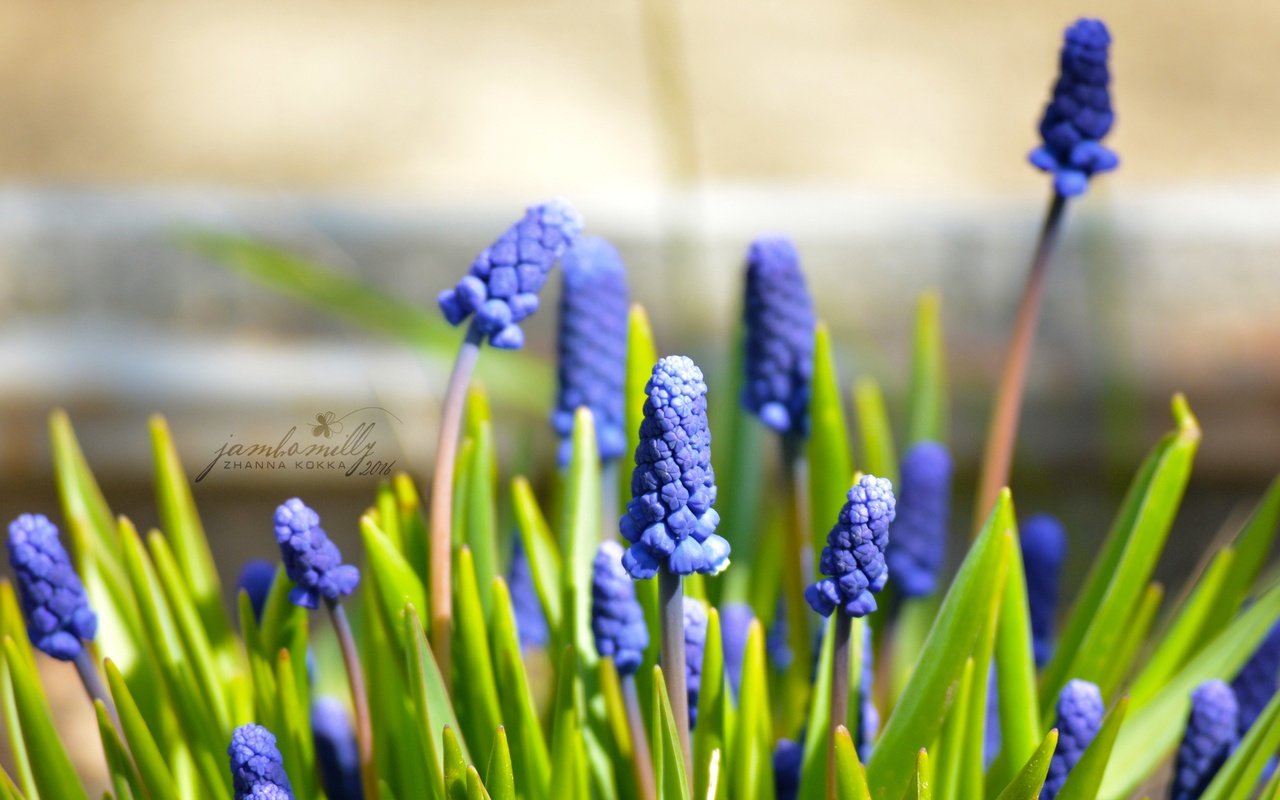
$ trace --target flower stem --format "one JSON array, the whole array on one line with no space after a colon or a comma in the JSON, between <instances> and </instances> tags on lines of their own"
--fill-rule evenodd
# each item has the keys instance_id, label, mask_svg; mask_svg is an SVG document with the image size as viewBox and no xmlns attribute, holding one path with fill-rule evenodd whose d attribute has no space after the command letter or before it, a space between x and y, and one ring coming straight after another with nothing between
<instances>
[{"instance_id":1,"label":"flower stem","mask_svg":"<svg viewBox=\"0 0 1280 800\"><path fill-rule=\"evenodd\" d=\"M974 535L996 502L1001 489L1008 483L1026 378L1027 369L1045 289L1046 272L1060 231L1066 205L1066 198L1055 192L1047 211L1028 277L1018 308L990 422L974 514Z\"/></svg>"},{"instance_id":2,"label":"flower stem","mask_svg":"<svg viewBox=\"0 0 1280 800\"><path fill-rule=\"evenodd\" d=\"M431 490L429 563L428 567L430 588L430 637L433 652L446 687L451 687L452 594L451 583L452 498L456 457L467 390L480 352L481 336L476 326L472 324L456 358L446 391L441 413L441 418Z\"/></svg>"},{"instance_id":3,"label":"flower stem","mask_svg":"<svg viewBox=\"0 0 1280 800\"><path fill-rule=\"evenodd\" d=\"M371 719L361 664L349 621L342 605L334 599L326 602L337 637L350 685L355 716L361 776L365 800L378 800L378 780L374 761Z\"/></svg>"},{"instance_id":4,"label":"flower stem","mask_svg":"<svg viewBox=\"0 0 1280 800\"><path fill-rule=\"evenodd\" d=\"M793 655L792 662L785 676L786 700L783 707L791 711L792 718L782 720L783 728L790 731L803 723L802 715L810 685L811 669L811 649L810 620L804 595L808 572L804 562L813 560L809 555L809 519L807 483L807 463L803 456L803 440L789 436L782 439L782 469L784 474L783 489L789 517L786 523L782 551L782 588L789 635L789 642Z\"/></svg>"},{"instance_id":5,"label":"flower stem","mask_svg":"<svg viewBox=\"0 0 1280 800\"><path fill-rule=\"evenodd\" d=\"M86 644L74 658L74 664L83 685L91 702L97 700L102 702L118 731L122 728L114 705L106 690Z\"/></svg>"},{"instance_id":6,"label":"flower stem","mask_svg":"<svg viewBox=\"0 0 1280 800\"><path fill-rule=\"evenodd\" d=\"M836 744L836 731L839 726L848 726L849 677L850 669L851 617L838 607L834 613L834 648L830 703L830 714L827 775L827 797L833 800L836 796L837 777L835 748Z\"/></svg>"},{"instance_id":7,"label":"flower stem","mask_svg":"<svg viewBox=\"0 0 1280 800\"><path fill-rule=\"evenodd\" d=\"M686 674L682 577L661 568L658 575L659 585L659 602L662 613L662 625L661 658L665 683L676 727L683 752L687 776L692 787L693 767L689 728L689 713Z\"/></svg>"},{"instance_id":8,"label":"flower stem","mask_svg":"<svg viewBox=\"0 0 1280 800\"><path fill-rule=\"evenodd\" d=\"M633 745L632 754L636 778L639 786L639 795L642 800L656 800L656 787L651 754L638 696L634 675L626 675L622 680L626 714Z\"/></svg>"}]
</instances>

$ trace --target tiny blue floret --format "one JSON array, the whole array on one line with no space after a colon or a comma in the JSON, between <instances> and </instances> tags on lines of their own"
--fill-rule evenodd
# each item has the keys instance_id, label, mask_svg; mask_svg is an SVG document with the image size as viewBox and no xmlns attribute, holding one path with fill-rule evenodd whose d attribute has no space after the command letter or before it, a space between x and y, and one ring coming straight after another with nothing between
<instances>
[{"instance_id":1,"label":"tiny blue floret","mask_svg":"<svg viewBox=\"0 0 1280 800\"><path fill-rule=\"evenodd\" d=\"M90 607L84 587L59 539L58 530L47 517L37 514L23 514L10 524L8 542L9 559L17 580L18 593L30 640L35 647L56 659L70 661L80 655L84 648L83 641L94 639L97 629L97 616Z\"/></svg>"}]
</instances>

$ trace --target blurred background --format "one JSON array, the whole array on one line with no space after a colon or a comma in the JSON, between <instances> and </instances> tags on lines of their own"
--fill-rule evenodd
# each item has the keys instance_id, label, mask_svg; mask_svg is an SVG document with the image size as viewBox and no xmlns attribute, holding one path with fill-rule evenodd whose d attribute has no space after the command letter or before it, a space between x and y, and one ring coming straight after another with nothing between
<instances>
[{"instance_id":1,"label":"blurred background","mask_svg":"<svg viewBox=\"0 0 1280 800\"><path fill-rule=\"evenodd\" d=\"M1117 124L1110 141L1124 162L1071 208L1037 343L1013 486L1021 508L1063 514L1075 539L1074 585L1142 454L1170 424L1166 403L1174 390L1188 393L1205 438L1164 577L1184 575L1210 538L1259 496L1280 465L1280 148L1274 146L1280 119L1280 5L1241 0L1165 4L1158 14L1138 4L825 0L806 3L649 0L461 1L420 0L55 3L9 0L0 37L0 513L56 509L46 425L51 408L66 407L115 510L153 525L147 415L166 414L193 480L229 442L315 441L316 415L375 424L376 459L424 476L454 331L441 331L433 300L527 204L555 194L570 196L595 232L614 238L628 262L635 299L649 308L661 350L693 354L724 387L745 245L760 232L788 232L800 247L820 315L833 327L843 381L871 375L885 386L895 423L903 424L912 310L918 293L935 287L943 297L953 396L952 434L961 467L956 519L965 520L989 397L1050 184L1024 161L1054 76L1062 28L1078 16L1104 12L1112 30ZM267 517L284 496L304 494L347 544L379 478L291 465L284 470L216 468L194 486L217 554L229 577L247 555L271 555ZM530 347L518 357L485 353L486 377L506 425L504 481L521 465L548 463L552 313L529 323ZM281 248L263 253L193 241L211 231ZM317 306L346 301L346 317ZM321 282L297 264L327 268Z\"/></svg>"}]
</instances>

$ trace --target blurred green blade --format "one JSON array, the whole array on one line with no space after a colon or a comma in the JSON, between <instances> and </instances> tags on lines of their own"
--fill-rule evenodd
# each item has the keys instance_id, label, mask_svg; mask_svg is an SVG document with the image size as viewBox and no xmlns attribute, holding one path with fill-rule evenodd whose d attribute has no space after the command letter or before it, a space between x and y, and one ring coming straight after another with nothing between
<instances>
[{"instance_id":1,"label":"blurred green blade","mask_svg":"<svg viewBox=\"0 0 1280 800\"><path fill-rule=\"evenodd\" d=\"M512 504L538 597L549 626L554 631L561 630L563 614L561 588L562 558L556 541L527 479L523 477L516 477L512 482Z\"/></svg>"},{"instance_id":2,"label":"blurred green blade","mask_svg":"<svg viewBox=\"0 0 1280 800\"><path fill-rule=\"evenodd\" d=\"M95 700L94 707L112 788L117 796L123 798L151 798L151 800L162 800L173 795L162 793L150 796L143 787L142 780L119 733L113 724L102 700Z\"/></svg>"},{"instance_id":3,"label":"blurred green blade","mask_svg":"<svg viewBox=\"0 0 1280 800\"><path fill-rule=\"evenodd\" d=\"M911 754L931 744L940 731L947 704L947 695L962 673L966 661L973 653L983 629L993 617L991 606L999 603L1009 561L1014 527L1012 504L1009 493L1005 489L982 531L972 545L944 600L909 683L882 732L868 766L868 782L875 797L896 797L906 791L911 782Z\"/></svg>"},{"instance_id":4,"label":"blurred green blade","mask_svg":"<svg viewBox=\"0 0 1280 800\"><path fill-rule=\"evenodd\" d=\"M631 479L630 470L626 469L625 459L634 453L639 443L639 428L643 418L643 407L646 397L645 388L658 358L654 337L646 312L640 304L633 304L630 309L628 319L626 370L624 384L625 397L624 408L624 422L627 439L627 448L623 466L619 471L619 498L630 497Z\"/></svg>"},{"instance_id":5,"label":"blurred green blade","mask_svg":"<svg viewBox=\"0 0 1280 800\"><path fill-rule=\"evenodd\" d=\"M1223 590L1203 623L1204 630L1217 631L1225 627L1251 592L1259 575L1266 564L1280 528L1280 476L1272 481L1263 497L1232 543L1232 548L1236 554L1230 573L1223 581Z\"/></svg>"},{"instance_id":6,"label":"blurred green blade","mask_svg":"<svg viewBox=\"0 0 1280 800\"><path fill-rule=\"evenodd\" d=\"M698 723L691 733L694 764L694 797L705 797L714 777L711 772L711 758L714 751L724 749L727 738L727 690L722 639L719 614L715 608L709 608L708 615L701 684L697 705Z\"/></svg>"},{"instance_id":7,"label":"blurred green blade","mask_svg":"<svg viewBox=\"0 0 1280 800\"><path fill-rule=\"evenodd\" d=\"M773 741L773 727L769 707L764 630L757 619L750 623L743 659L742 678L739 696L740 704L732 737L732 752L726 766L730 782L728 788L730 797L743 800L772 800L774 783L771 757ZM814 736L826 741L825 736Z\"/></svg>"},{"instance_id":8,"label":"blurred green blade","mask_svg":"<svg viewBox=\"0 0 1280 800\"><path fill-rule=\"evenodd\" d=\"M127 742L142 781L151 800L178 800L174 780L164 756L161 752L150 729L142 717L137 705L120 672L114 663L107 659L105 667L108 683L120 720L123 736Z\"/></svg>"},{"instance_id":9,"label":"blurred green blade","mask_svg":"<svg viewBox=\"0 0 1280 800\"><path fill-rule=\"evenodd\" d=\"M454 600L456 623L453 628L453 646L455 674L459 676L453 688L459 700L457 708L466 740L476 753L490 753L496 730L502 722L497 685L492 668L492 659L488 641L487 624L479 596L473 560L469 548L463 547L456 553L454 577Z\"/></svg>"},{"instance_id":10,"label":"blurred green blade","mask_svg":"<svg viewBox=\"0 0 1280 800\"><path fill-rule=\"evenodd\" d=\"M1113 698L1128 676L1139 649L1147 639L1164 596L1163 584L1153 582L1146 587L1130 619L1126 625L1126 636L1112 654L1112 658L1104 671L1098 676L1097 683L1104 698L1109 701Z\"/></svg>"},{"instance_id":11,"label":"blurred green blade","mask_svg":"<svg viewBox=\"0 0 1280 800\"><path fill-rule=\"evenodd\" d=\"M867 377L857 381L854 388L853 395L863 454L864 472L880 477L888 478L896 487L898 483L898 466L893 434L881 388L875 379Z\"/></svg>"},{"instance_id":12,"label":"blurred green blade","mask_svg":"<svg viewBox=\"0 0 1280 800\"><path fill-rule=\"evenodd\" d=\"M463 334L443 320L431 301L427 308L382 292L366 282L282 249L241 236L197 231L181 237L187 246L214 262L273 291L308 304L369 331L393 337L419 348L443 366L452 363ZM554 387L552 369L544 362L522 353L519 358L495 350L482 359L476 374L506 404L534 411L543 411Z\"/></svg>"},{"instance_id":13,"label":"blurred green blade","mask_svg":"<svg viewBox=\"0 0 1280 800\"><path fill-rule=\"evenodd\" d=\"M913 355L908 397L909 407L907 445L925 441L946 442L948 435L947 402L947 381L944 340L941 322L941 299L937 292L924 293L918 300L913 342Z\"/></svg>"},{"instance_id":14,"label":"blurred green blade","mask_svg":"<svg viewBox=\"0 0 1280 800\"><path fill-rule=\"evenodd\" d=\"M1010 554L1009 576L1006 580L997 631L995 660L996 666L1001 749L988 774L988 787L999 788L1007 784L1040 744L1040 717L1025 573L1020 547L1012 547Z\"/></svg>"},{"instance_id":15,"label":"blurred green blade","mask_svg":"<svg viewBox=\"0 0 1280 800\"><path fill-rule=\"evenodd\" d=\"M499 727L494 740L494 748L489 757L484 784L493 800L516 800L515 784L512 761L504 728Z\"/></svg>"},{"instance_id":16,"label":"blurred green blade","mask_svg":"<svg viewBox=\"0 0 1280 800\"><path fill-rule=\"evenodd\" d=\"M921 748L915 760L914 770L911 779L904 796L908 800L932 800L933 792L930 777L929 757L927 749Z\"/></svg>"},{"instance_id":17,"label":"blurred green blade","mask_svg":"<svg viewBox=\"0 0 1280 800\"><path fill-rule=\"evenodd\" d=\"M690 800L690 791L681 747L671 707L660 667L654 667L653 679L654 707L653 731L651 739L654 744L655 770L659 800Z\"/></svg>"},{"instance_id":18,"label":"blurred green blade","mask_svg":"<svg viewBox=\"0 0 1280 800\"><path fill-rule=\"evenodd\" d=\"M516 621L509 591L504 581L500 578L494 580L494 611L490 629L492 650L504 723L514 744L514 768L525 793L531 796L543 796L551 784L549 755L521 654ZM496 800L499 794L490 774L486 772L487 782ZM504 732L502 736L505 748L508 735Z\"/></svg>"},{"instance_id":19,"label":"blurred green blade","mask_svg":"<svg viewBox=\"0 0 1280 800\"><path fill-rule=\"evenodd\" d=\"M1082 755L1080 761L1071 769L1063 786L1057 795L1058 800L1095 800L1113 751L1113 747L1129 706L1128 698L1122 698L1107 714L1097 735Z\"/></svg>"},{"instance_id":20,"label":"blurred green blade","mask_svg":"<svg viewBox=\"0 0 1280 800\"><path fill-rule=\"evenodd\" d=\"M466 788L468 800L490 800L490 797L484 786L476 769L474 766L468 766L466 776Z\"/></svg>"},{"instance_id":21,"label":"blurred green blade","mask_svg":"<svg viewBox=\"0 0 1280 800\"><path fill-rule=\"evenodd\" d=\"M835 738L836 776L837 780L836 793L837 800L871 800L871 795L866 783L866 777L851 736L847 728L842 725L836 728Z\"/></svg>"},{"instance_id":22,"label":"blurred green blade","mask_svg":"<svg viewBox=\"0 0 1280 800\"><path fill-rule=\"evenodd\" d=\"M962 800L966 798L963 774L965 769L963 761L967 754L966 738L968 734L968 715L971 709L970 695L974 680L974 659L969 657L965 664L950 704L950 710L944 725L938 750L940 755L936 767L937 797L941 800Z\"/></svg>"},{"instance_id":23,"label":"blurred green blade","mask_svg":"<svg viewBox=\"0 0 1280 800\"><path fill-rule=\"evenodd\" d=\"M563 592L571 599L570 620L573 627L564 629L565 638L561 641L571 641L584 668L583 675L592 670L597 658L591 626L591 590L592 564L601 536L601 482L600 463L593 418L589 409L580 406L575 413L571 456L564 496L564 512L560 548L564 561L561 575Z\"/></svg>"},{"instance_id":24,"label":"blurred green blade","mask_svg":"<svg viewBox=\"0 0 1280 800\"><path fill-rule=\"evenodd\" d=\"M588 769L581 745L582 730L576 704L578 685L576 666L578 659L570 645L563 650L557 672L557 683L551 721L551 752L552 774L557 796L577 800L586 800L589 795Z\"/></svg>"},{"instance_id":25,"label":"blurred green blade","mask_svg":"<svg viewBox=\"0 0 1280 800\"><path fill-rule=\"evenodd\" d=\"M376 601L380 603L389 619L395 619L407 603L412 603L415 608L425 608L427 603L426 590L416 571L403 555L395 548L388 535L367 513L360 519L360 527L366 555L367 580L373 589Z\"/></svg>"},{"instance_id":26,"label":"blurred green blade","mask_svg":"<svg viewBox=\"0 0 1280 800\"><path fill-rule=\"evenodd\" d=\"M1050 730L1043 740L1008 786L998 795L997 800L1036 800L1040 795L1058 740L1058 732L1056 728Z\"/></svg>"},{"instance_id":27,"label":"blurred green blade","mask_svg":"<svg viewBox=\"0 0 1280 800\"><path fill-rule=\"evenodd\" d=\"M496 490L497 460L492 423L485 420L475 422L476 432L464 498L466 526L463 539L472 550L482 605L487 617L492 607L491 589L493 580L499 573L498 564Z\"/></svg>"},{"instance_id":28,"label":"blurred green blade","mask_svg":"<svg viewBox=\"0 0 1280 800\"><path fill-rule=\"evenodd\" d=\"M4 656L2 669L6 693L12 697L18 728L7 730L8 735L15 739L21 738L34 781L34 786L40 797L61 800L87 800L87 795L78 780L72 763L54 725L48 702L32 663L12 637L5 636L3 643Z\"/></svg>"},{"instance_id":29,"label":"blurred green blade","mask_svg":"<svg viewBox=\"0 0 1280 800\"><path fill-rule=\"evenodd\" d=\"M825 324L819 323L815 332L810 420L811 431L806 443L806 452L809 464L808 485L811 524L810 539L817 558L831 525L832 514L844 505L853 469L848 433L829 332Z\"/></svg>"},{"instance_id":30,"label":"blurred green blade","mask_svg":"<svg viewBox=\"0 0 1280 800\"><path fill-rule=\"evenodd\" d=\"M457 728L457 721L449 698L415 609L411 604L405 608L404 616L405 634L409 641L406 655L409 667L409 684L413 715L419 726L414 733L428 776L428 800L441 800L445 794L443 773L439 756L445 749L444 730ZM455 741L454 745L462 755L462 747Z\"/></svg>"},{"instance_id":31,"label":"blurred green blade","mask_svg":"<svg viewBox=\"0 0 1280 800\"><path fill-rule=\"evenodd\" d=\"M454 731L451 727L446 726L443 731L443 771L444 783L448 800L467 800L466 776L467 772L467 764Z\"/></svg>"}]
</instances>

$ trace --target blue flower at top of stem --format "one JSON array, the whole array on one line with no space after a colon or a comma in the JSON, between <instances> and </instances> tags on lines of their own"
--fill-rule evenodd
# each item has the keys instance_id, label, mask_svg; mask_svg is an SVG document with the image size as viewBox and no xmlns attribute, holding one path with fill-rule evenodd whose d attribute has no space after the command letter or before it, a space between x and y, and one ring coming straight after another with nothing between
<instances>
[{"instance_id":1,"label":"blue flower at top of stem","mask_svg":"<svg viewBox=\"0 0 1280 800\"><path fill-rule=\"evenodd\" d=\"M8 532L8 548L10 563L15 573L20 601L30 640L35 647L56 659L70 662L83 652L83 640L92 640L96 635L98 620L90 605L83 585L66 551L61 544L57 529L47 517L37 514L23 514L10 524Z\"/></svg>"},{"instance_id":2,"label":"blue flower at top of stem","mask_svg":"<svg viewBox=\"0 0 1280 800\"><path fill-rule=\"evenodd\" d=\"M820 570L826 576L806 588L805 598L813 609L826 617L838 608L853 618L865 616L878 608L874 595L884 588L889 575L885 558L890 526L896 515L896 502L890 480L864 474L849 492L836 524L830 531L820 559Z\"/></svg>"},{"instance_id":3,"label":"blue flower at top of stem","mask_svg":"<svg viewBox=\"0 0 1280 800\"><path fill-rule=\"evenodd\" d=\"M354 566L343 563L340 551L320 526L319 515L297 498L292 498L277 508L274 517L275 536L281 550L287 575L297 585L290 591L289 598L295 605L310 609L318 609L320 598L335 601L353 592L360 581L360 571Z\"/></svg>"},{"instance_id":4,"label":"blue flower at top of stem","mask_svg":"<svg viewBox=\"0 0 1280 800\"><path fill-rule=\"evenodd\" d=\"M744 308L745 338L744 381L742 400L744 407L758 416L765 425L781 434L803 438L808 435L814 340L816 323L812 302L794 244L786 237L762 237L752 242L748 251Z\"/></svg>"}]
</instances>

